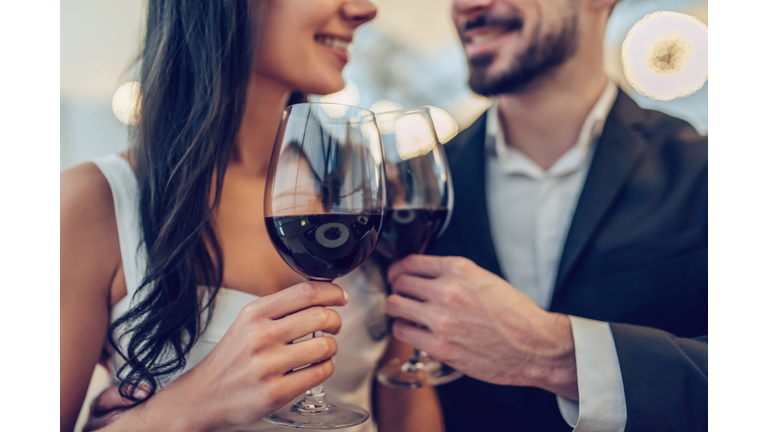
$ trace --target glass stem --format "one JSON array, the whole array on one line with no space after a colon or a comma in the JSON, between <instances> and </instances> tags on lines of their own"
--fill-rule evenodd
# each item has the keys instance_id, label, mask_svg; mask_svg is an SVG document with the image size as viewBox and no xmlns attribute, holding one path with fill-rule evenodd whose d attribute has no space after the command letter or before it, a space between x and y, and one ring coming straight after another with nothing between
<instances>
[{"instance_id":1,"label":"glass stem","mask_svg":"<svg viewBox=\"0 0 768 432\"><path fill-rule=\"evenodd\" d=\"M305 392L304 397L297 408L301 411L314 413L318 413L329 409L325 401L325 394L323 384L321 384ZM317 332L312 332L312 338L316 337Z\"/></svg>"},{"instance_id":2,"label":"glass stem","mask_svg":"<svg viewBox=\"0 0 768 432\"><path fill-rule=\"evenodd\" d=\"M423 351L418 349L414 349L413 355L407 362L402 365L402 371L406 373L412 374L416 374L425 371L426 367L424 360L426 353Z\"/></svg>"},{"instance_id":3,"label":"glass stem","mask_svg":"<svg viewBox=\"0 0 768 432\"><path fill-rule=\"evenodd\" d=\"M325 400L325 394L323 384L321 384L305 392L304 398L294 406L299 411L309 413L318 413L328 411L330 407ZM311 281L326 282L332 282L332 280L323 279L307 278ZM312 338L317 337L317 333L323 333L321 332L312 332Z\"/></svg>"},{"instance_id":4,"label":"glass stem","mask_svg":"<svg viewBox=\"0 0 768 432\"><path fill-rule=\"evenodd\" d=\"M415 348L411 358L409 359L409 363L413 364L414 366L418 363L420 363L423 356L423 351L419 350L420 349Z\"/></svg>"}]
</instances>

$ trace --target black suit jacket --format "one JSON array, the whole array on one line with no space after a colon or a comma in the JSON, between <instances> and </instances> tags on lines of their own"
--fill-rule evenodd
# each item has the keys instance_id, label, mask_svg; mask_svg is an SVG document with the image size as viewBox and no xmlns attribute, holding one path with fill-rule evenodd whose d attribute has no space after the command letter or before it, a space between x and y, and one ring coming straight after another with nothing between
<instances>
[{"instance_id":1,"label":"black suit jacket","mask_svg":"<svg viewBox=\"0 0 768 432\"><path fill-rule=\"evenodd\" d=\"M692 339L707 334L707 138L699 135L688 123L658 112L641 109L621 90L607 120L573 218L560 261L551 307L552 311L609 322L616 344L628 409L627 431L699 431L707 429L707 338ZM457 381L437 387L448 431L571 431L560 414L554 394L539 389L493 385L465 377ZM448 230L429 253L467 257L485 269L502 276L489 226L485 188L485 144L486 114L445 146L454 180L455 208Z\"/></svg>"}]
</instances>

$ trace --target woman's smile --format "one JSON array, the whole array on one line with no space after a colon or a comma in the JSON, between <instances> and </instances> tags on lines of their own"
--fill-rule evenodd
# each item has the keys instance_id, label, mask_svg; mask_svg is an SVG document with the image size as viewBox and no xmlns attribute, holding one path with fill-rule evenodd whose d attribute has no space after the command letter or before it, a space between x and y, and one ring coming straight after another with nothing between
<instances>
[{"instance_id":1,"label":"woman's smile","mask_svg":"<svg viewBox=\"0 0 768 432\"><path fill-rule=\"evenodd\" d=\"M319 34L315 36L315 41L327 48L341 60L344 65L349 61L349 52L352 40L352 36L344 36L325 34Z\"/></svg>"}]
</instances>

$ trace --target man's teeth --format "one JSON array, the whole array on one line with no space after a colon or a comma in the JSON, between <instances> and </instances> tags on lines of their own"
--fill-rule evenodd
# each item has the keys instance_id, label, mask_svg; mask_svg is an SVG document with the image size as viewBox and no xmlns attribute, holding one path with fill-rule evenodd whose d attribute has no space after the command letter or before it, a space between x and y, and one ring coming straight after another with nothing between
<instances>
[{"instance_id":1,"label":"man's teeth","mask_svg":"<svg viewBox=\"0 0 768 432\"><path fill-rule=\"evenodd\" d=\"M490 33L485 34L477 36L470 37L469 40L470 43L481 43L486 42L495 38L505 32L502 30L497 30Z\"/></svg>"},{"instance_id":2,"label":"man's teeth","mask_svg":"<svg viewBox=\"0 0 768 432\"><path fill-rule=\"evenodd\" d=\"M319 42L332 48L340 49L346 52L349 52L350 43L339 39L325 36L317 36L318 43Z\"/></svg>"}]
</instances>

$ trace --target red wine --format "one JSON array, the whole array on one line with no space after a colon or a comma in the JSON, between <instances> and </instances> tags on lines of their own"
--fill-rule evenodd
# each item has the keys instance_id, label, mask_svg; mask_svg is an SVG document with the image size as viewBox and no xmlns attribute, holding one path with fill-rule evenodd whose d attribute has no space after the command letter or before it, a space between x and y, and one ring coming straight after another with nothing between
<instances>
[{"instance_id":1,"label":"red wine","mask_svg":"<svg viewBox=\"0 0 768 432\"><path fill-rule=\"evenodd\" d=\"M424 209L413 209L387 210L385 214L384 223L376 251L385 257L392 260L400 259L410 254L422 254L441 229L447 217L447 208L430 210Z\"/></svg>"},{"instance_id":2,"label":"red wine","mask_svg":"<svg viewBox=\"0 0 768 432\"><path fill-rule=\"evenodd\" d=\"M359 214L331 214L273 217L265 218L267 230L274 245L285 261L297 272L307 278L312 279L332 280L346 274L357 267L370 256L377 242L381 223L381 215L367 213Z\"/></svg>"}]
</instances>

